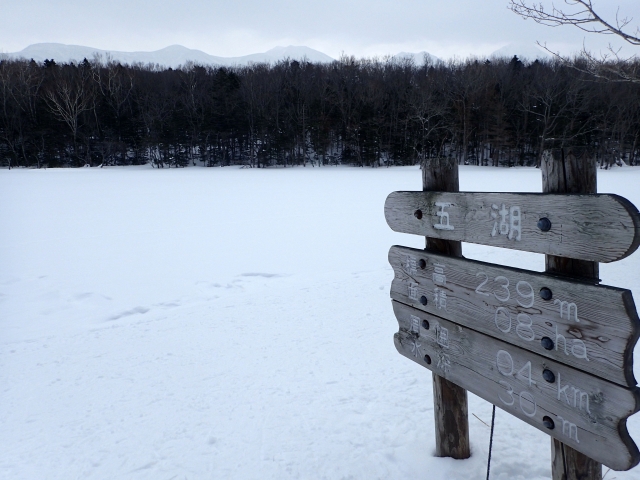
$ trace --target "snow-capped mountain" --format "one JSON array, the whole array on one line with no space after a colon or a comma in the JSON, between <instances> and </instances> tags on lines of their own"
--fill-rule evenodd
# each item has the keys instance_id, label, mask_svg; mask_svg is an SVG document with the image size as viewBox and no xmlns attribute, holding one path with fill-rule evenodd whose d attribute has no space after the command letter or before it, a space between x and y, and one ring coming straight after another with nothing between
<instances>
[{"instance_id":1,"label":"snow-capped mountain","mask_svg":"<svg viewBox=\"0 0 640 480\"><path fill-rule=\"evenodd\" d=\"M304 58L311 62L318 63L328 63L334 61L333 58L321 52L305 46L289 46L285 47L279 46L271 49L266 52L225 59L228 61L230 60L238 64L270 62L272 63L285 58L300 60Z\"/></svg>"},{"instance_id":2,"label":"snow-capped mountain","mask_svg":"<svg viewBox=\"0 0 640 480\"><path fill-rule=\"evenodd\" d=\"M174 68L185 64L190 61L198 64L231 66L265 62L273 63L286 58L301 60L305 58L312 62L324 63L333 61L334 59L323 53L305 46L298 46L276 47L266 52L237 57L222 57L210 55L202 51L188 48L178 45L171 46L155 51L146 52L142 51L136 52L109 51L85 46L59 44L55 43L41 43L31 45L18 52L4 54L10 58L26 58L41 62L47 59L54 59L58 64L72 61L79 62L86 58L90 60L97 55L101 56L104 61L108 56L115 61L128 64L139 63L147 64L151 63Z\"/></svg>"},{"instance_id":3,"label":"snow-capped mountain","mask_svg":"<svg viewBox=\"0 0 640 480\"><path fill-rule=\"evenodd\" d=\"M437 57L425 51L415 53L407 52L401 52L391 57L395 60L399 60L408 59L413 60L413 63L417 66L421 66L425 63L425 59L427 59L432 63L436 63L441 60Z\"/></svg>"},{"instance_id":4,"label":"snow-capped mountain","mask_svg":"<svg viewBox=\"0 0 640 480\"><path fill-rule=\"evenodd\" d=\"M543 49L532 43L531 44L525 43L511 43L493 52L489 55L489 58L506 58L511 59L515 55L521 60L534 61L537 59L546 59L551 57L551 55Z\"/></svg>"}]
</instances>

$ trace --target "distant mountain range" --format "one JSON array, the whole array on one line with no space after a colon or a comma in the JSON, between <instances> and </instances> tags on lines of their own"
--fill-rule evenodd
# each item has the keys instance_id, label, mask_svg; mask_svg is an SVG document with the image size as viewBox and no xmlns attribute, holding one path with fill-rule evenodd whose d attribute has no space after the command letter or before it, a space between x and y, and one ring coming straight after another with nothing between
<instances>
[{"instance_id":1,"label":"distant mountain range","mask_svg":"<svg viewBox=\"0 0 640 480\"><path fill-rule=\"evenodd\" d=\"M321 63L331 62L335 60L323 53L305 46L298 46L276 47L266 52L237 57L221 57L210 55L202 51L188 48L178 45L170 46L156 51L144 52L132 52L110 51L90 47L52 43L40 43L31 45L18 52L3 54L11 58L24 58L42 62L46 59L54 59L57 63L80 62L85 58L91 60L97 55L101 56L104 61L108 56L115 61L130 64L139 63L146 64L150 63L173 68L183 65L190 61L205 65L220 65L224 66L245 65L253 63L273 63L286 58L301 60L305 58L312 62Z\"/></svg>"},{"instance_id":2,"label":"distant mountain range","mask_svg":"<svg viewBox=\"0 0 640 480\"><path fill-rule=\"evenodd\" d=\"M166 67L175 68L188 62L206 65L239 66L248 65L254 63L273 63L287 58L298 60L306 59L315 63L332 63L333 58L317 50L304 46L279 46L265 52L236 57L222 57L210 55L200 50L191 49L178 45L174 45L155 51L124 52L103 50L91 47L53 43L37 43L29 46L18 52L0 54L9 58L18 58L33 59L38 62L42 62L47 59L54 59L57 63L80 62L85 58L91 60L96 56L100 56L104 61L108 57L115 61L128 64L140 63L145 64L153 63ZM551 57L549 53L532 44L516 44L512 43L491 53L487 58L495 58L502 57L511 58L516 54L520 59L532 61L538 58L546 58ZM402 52L390 57L395 60L409 59L419 66L423 64L426 57L431 62L435 63L442 60L427 52L423 51L418 53Z\"/></svg>"}]
</instances>

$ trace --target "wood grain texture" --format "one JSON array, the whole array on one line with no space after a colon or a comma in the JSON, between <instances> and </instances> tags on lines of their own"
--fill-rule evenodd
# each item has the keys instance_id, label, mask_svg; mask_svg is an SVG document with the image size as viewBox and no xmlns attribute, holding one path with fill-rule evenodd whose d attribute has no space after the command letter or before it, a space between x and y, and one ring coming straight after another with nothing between
<instances>
[{"instance_id":1,"label":"wood grain texture","mask_svg":"<svg viewBox=\"0 0 640 480\"><path fill-rule=\"evenodd\" d=\"M460 258L453 258L407 247L393 246L389 252L389 261L395 274L390 293L393 299L524 348L559 362L567 364L624 386L632 386L636 384L633 372L633 350L640 333L640 323L631 291L625 289L585 283L557 276ZM554 296L549 300L543 300L538 292L547 287ZM543 349L542 340L545 336L554 342L553 350ZM445 294L444 305L437 300ZM420 302L423 295L427 302L425 306Z\"/></svg>"},{"instance_id":2,"label":"wood grain texture","mask_svg":"<svg viewBox=\"0 0 640 480\"><path fill-rule=\"evenodd\" d=\"M385 201L385 216L388 224L395 231L444 240L453 240L606 263L624 258L634 252L640 243L640 216L635 206L622 197L611 194L595 195L567 194L440 192L392 192ZM536 226L541 218L549 218L552 228L545 233Z\"/></svg>"},{"instance_id":3,"label":"wood grain texture","mask_svg":"<svg viewBox=\"0 0 640 480\"><path fill-rule=\"evenodd\" d=\"M552 480L602 480L602 464L595 460L568 446L555 438L551 437L552 451Z\"/></svg>"},{"instance_id":4,"label":"wood grain texture","mask_svg":"<svg viewBox=\"0 0 640 480\"><path fill-rule=\"evenodd\" d=\"M399 331L394 337L396 348L401 354L437 374L479 396L580 452L616 470L628 470L640 461L640 452L628 433L626 426L626 418L638 410L640 398L637 388L625 388L548 359L491 337L392 300L394 312L399 324ZM554 375L553 384L543 377L545 369ZM543 421L551 419L555 428L549 429Z\"/></svg>"},{"instance_id":5,"label":"wood grain texture","mask_svg":"<svg viewBox=\"0 0 640 480\"><path fill-rule=\"evenodd\" d=\"M543 193L580 193L593 194L597 193L597 179L595 157L584 149L568 149L565 156L565 149L558 148L544 151L541 166ZM579 259L547 255L545 259L546 272L557 273L571 276L595 279L599 279L599 268L598 263Z\"/></svg>"},{"instance_id":6,"label":"wood grain texture","mask_svg":"<svg viewBox=\"0 0 640 480\"><path fill-rule=\"evenodd\" d=\"M460 459L468 458L470 454L468 415L468 399L466 390L433 372L434 421L436 440L436 456ZM423 191L438 191L459 192L459 172L456 160L449 158L431 158L425 160L421 166L422 174ZM462 256L461 242L434 238L426 238L426 249L445 255L458 257Z\"/></svg>"},{"instance_id":7,"label":"wood grain texture","mask_svg":"<svg viewBox=\"0 0 640 480\"><path fill-rule=\"evenodd\" d=\"M597 173L595 156L585 149L557 148L543 152L543 159L541 167L543 192L548 193L569 193L592 194L597 193ZM553 460L562 457L562 466L556 461L552 461L552 480L602 480L602 466L598 461L553 438L551 444ZM599 264L594 261L550 255L545 255L545 271L593 281L597 281L599 277Z\"/></svg>"},{"instance_id":8,"label":"wood grain texture","mask_svg":"<svg viewBox=\"0 0 640 480\"><path fill-rule=\"evenodd\" d=\"M584 148L574 147L572 148L560 148L550 149L543 152L541 168L543 193L562 193L593 194L597 193L597 182L596 157Z\"/></svg>"},{"instance_id":9,"label":"wood grain texture","mask_svg":"<svg viewBox=\"0 0 640 480\"><path fill-rule=\"evenodd\" d=\"M470 448L468 422L468 399L467 390L434 372L432 378L433 389L436 444L436 457L450 457L456 459L465 459L470 457Z\"/></svg>"},{"instance_id":10,"label":"wood grain texture","mask_svg":"<svg viewBox=\"0 0 640 480\"><path fill-rule=\"evenodd\" d=\"M459 172L457 162L449 158L431 158L424 161L421 167L422 171L423 191L432 191L455 192L459 192ZM426 237L426 248L432 251L451 256L462 257L461 241L449 240L431 237Z\"/></svg>"}]
</instances>

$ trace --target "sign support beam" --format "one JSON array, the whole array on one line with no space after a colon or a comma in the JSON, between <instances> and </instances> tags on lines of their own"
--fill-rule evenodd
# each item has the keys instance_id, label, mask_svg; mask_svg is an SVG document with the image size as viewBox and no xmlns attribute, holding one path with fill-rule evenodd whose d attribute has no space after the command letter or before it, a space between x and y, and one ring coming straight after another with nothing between
<instances>
[{"instance_id":1,"label":"sign support beam","mask_svg":"<svg viewBox=\"0 0 640 480\"><path fill-rule=\"evenodd\" d=\"M433 372L433 386L436 444L436 455L440 457L451 457L457 459L470 458L467 391L455 384L438 375ZM423 191L442 191L459 192L459 178L457 161L452 158L425 159L422 166ZM462 257L461 242L430 238L426 238L426 249L451 256Z\"/></svg>"},{"instance_id":2,"label":"sign support beam","mask_svg":"<svg viewBox=\"0 0 640 480\"><path fill-rule=\"evenodd\" d=\"M541 166L543 187L543 193L597 193L597 171L595 159L587 150L576 148L557 148L544 152ZM551 437L552 480L602 480L602 468L601 464L583 454ZM567 275L578 278L592 279L598 282L599 276L599 269L598 262L593 262L568 258L546 255L546 272Z\"/></svg>"}]
</instances>

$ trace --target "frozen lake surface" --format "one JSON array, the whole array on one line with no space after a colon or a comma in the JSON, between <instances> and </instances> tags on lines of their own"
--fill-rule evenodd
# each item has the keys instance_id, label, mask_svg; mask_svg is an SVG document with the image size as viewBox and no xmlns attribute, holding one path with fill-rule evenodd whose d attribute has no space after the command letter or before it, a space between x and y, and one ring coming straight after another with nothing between
<instances>
[{"instance_id":1,"label":"frozen lake surface","mask_svg":"<svg viewBox=\"0 0 640 480\"><path fill-rule=\"evenodd\" d=\"M0 462L0 478L13 479L376 479L485 479L491 404L469 394L469 416L472 457L463 461L435 458L431 373L396 353L392 336L398 329L388 294L393 274L386 257L391 244L422 248L423 238L391 232L383 217L384 198L393 190L421 190L419 168L365 169L340 167L279 169L201 168L153 170L149 166L100 169L0 170ZM550 477L550 437L497 409L491 479L541 479ZM461 167L462 191L541 191L540 170ZM540 271L545 267L542 255L464 244L465 257ZM619 168L599 173L599 193L618 193L640 206L640 169ZM631 289L637 302L640 297L640 252L616 263L601 265L602 283ZM609 472L605 479L640 479L640 467L628 472ZM640 416L629 419L630 434L640 443Z\"/></svg>"}]
</instances>

